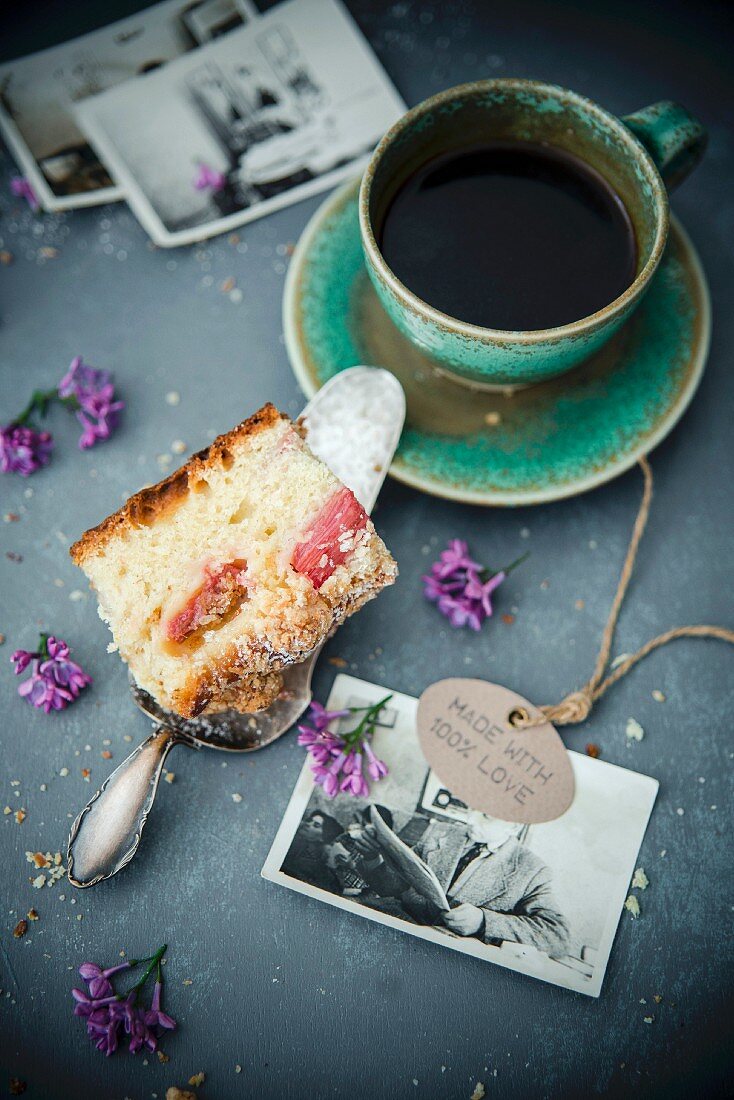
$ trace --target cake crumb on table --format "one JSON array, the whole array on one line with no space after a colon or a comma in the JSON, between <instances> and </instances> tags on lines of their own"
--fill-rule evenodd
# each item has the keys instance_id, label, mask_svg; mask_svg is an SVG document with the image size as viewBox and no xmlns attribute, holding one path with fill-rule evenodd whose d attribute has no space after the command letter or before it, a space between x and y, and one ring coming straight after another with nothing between
<instances>
[{"instance_id":1,"label":"cake crumb on table","mask_svg":"<svg viewBox=\"0 0 734 1100\"><path fill-rule=\"evenodd\" d=\"M475 1086L470 1098L470 1100L484 1100L486 1093L485 1087L482 1082L478 1081Z\"/></svg>"},{"instance_id":2,"label":"cake crumb on table","mask_svg":"<svg viewBox=\"0 0 734 1100\"><path fill-rule=\"evenodd\" d=\"M629 742L634 740L640 742L644 736L644 730L640 723L635 718L632 717L628 718L625 730L626 736Z\"/></svg>"},{"instance_id":3,"label":"cake crumb on table","mask_svg":"<svg viewBox=\"0 0 734 1100\"><path fill-rule=\"evenodd\" d=\"M205 1078L205 1073L201 1071L189 1077L189 1084L195 1087L199 1087L204 1082Z\"/></svg>"},{"instance_id":4,"label":"cake crumb on table","mask_svg":"<svg viewBox=\"0 0 734 1100\"><path fill-rule=\"evenodd\" d=\"M633 919L639 918L641 912L638 900L635 896L630 894L627 898L624 904L624 908L630 913Z\"/></svg>"},{"instance_id":5,"label":"cake crumb on table","mask_svg":"<svg viewBox=\"0 0 734 1100\"><path fill-rule=\"evenodd\" d=\"M649 880L643 868L639 866L635 871L632 879L631 886L634 889L645 890L649 884Z\"/></svg>"},{"instance_id":6,"label":"cake crumb on table","mask_svg":"<svg viewBox=\"0 0 734 1100\"><path fill-rule=\"evenodd\" d=\"M166 1095L166 1100L196 1100L196 1095L192 1091L181 1089L175 1086L167 1088Z\"/></svg>"}]
</instances>

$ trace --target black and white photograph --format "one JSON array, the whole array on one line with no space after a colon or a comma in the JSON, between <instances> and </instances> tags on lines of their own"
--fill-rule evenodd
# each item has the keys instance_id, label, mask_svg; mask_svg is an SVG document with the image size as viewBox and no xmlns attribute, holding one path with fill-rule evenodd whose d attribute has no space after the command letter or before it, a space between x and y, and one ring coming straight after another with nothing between
<instances>
[{"instance_id":1,"label":"black and white photograph","mask_svg":"<svg viewBox=\"0 0 734 1100\"><path fill-rule=\"evenodd\" d=\"M372 785L368 799L341 793L330 799L305 766L262 872L265 878L360 915L479 958L591 996L598 996L615 934L658 787L653 778L570 752L577 790L572 805L559 819L538 825L514 824L470 809L443 786L422 755L415 727L416 699L395 692L381 713L373 743L376 754L388 764L388 776ZM327 704L329 710L370 705L386 695L382 687L339 674ZM340 719L346 730L353 717Z\"/></svg>"},{"instance_id":2,"label":"black and white photograph","mask_svg":"<svg viewBox=\"0 0 734 1100\"><path fill-rule=\"evenodd\" d=\"M74 105L88 96L96 95L131 78L153 71L171 60L244 25L258 13L251 0L166 0L136 15L0 67L0 130L42 207L54 211L121 200L125 196L79 128L74 116Z\"/></svg>"},{"instance_id":3,"label":"black and white photograph","mask_svg":"<svg viewBox=\"0 0 734 1100\"><path fill-rule=\"evenodd\" d=\"M186 57L78 105L76 117L100 157L123 190L131 207L155 243L166 248L189 243L230 229L327 188L356 173L380 137L405 107L347 11L335 0L286 0L258 19Z\"/></svg>"}]
</instances>

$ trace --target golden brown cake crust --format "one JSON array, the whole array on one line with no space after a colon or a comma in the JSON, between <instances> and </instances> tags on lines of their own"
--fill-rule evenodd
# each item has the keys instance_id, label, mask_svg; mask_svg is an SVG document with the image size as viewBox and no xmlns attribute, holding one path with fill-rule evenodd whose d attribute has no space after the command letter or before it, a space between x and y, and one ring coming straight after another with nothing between
<instances>
[{"instance_id":1,"label":"golden brown cake crust","mask_svg":"<svg viewBox=\"0 0 734 1100\"><path fill-rule=\"evenodd\" d=\"M268 402L261 409L230 431L216 438L209 447L192 455L185 464L162 481L135 494L117 511L86 532L70 547L70 555L75 564L81 565L89 555L102 549L112 537L130 527L148 526L185 498L199 479L214 467L225 467L231 460L230 448L262 430L272 427L279 421L290 422L290 418Z\"/></svg>"}]
</instances>

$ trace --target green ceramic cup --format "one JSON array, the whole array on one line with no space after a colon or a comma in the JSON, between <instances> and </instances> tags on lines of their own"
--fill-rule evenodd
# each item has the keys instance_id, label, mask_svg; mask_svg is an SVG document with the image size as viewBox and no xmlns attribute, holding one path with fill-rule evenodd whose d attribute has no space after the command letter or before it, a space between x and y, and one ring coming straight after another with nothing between
<instances>
[{"instance_id":1,"label":"green ceramic cup","mask_svg":"<svg viewBox=\"0 0 734 1100\"><path fill-rule=\"evenodd\" d=\"M441 369L473 386L502 387L539 382L571 369L600 349L630 316L646 291L660 261L667 238L669 216L667 190L684 178L699 161L707 144L704 128L681 105L663 101L620 119L580 95L556 86L518 78L473 82L437 94L406 113L387 133L376 149L362 181L359 204L360 230L368 272L383 306L398 328ZM507 139L541 142L572 152L600 173L623 200L634 227L638 249L636 278L623 294L596 313L560 327L528 331L504 331L472 325L440 312L411 292L390 270L377 245L376 232L396 191L415 170L432 157L472 144Z\"/></svg>"}]
</instances>

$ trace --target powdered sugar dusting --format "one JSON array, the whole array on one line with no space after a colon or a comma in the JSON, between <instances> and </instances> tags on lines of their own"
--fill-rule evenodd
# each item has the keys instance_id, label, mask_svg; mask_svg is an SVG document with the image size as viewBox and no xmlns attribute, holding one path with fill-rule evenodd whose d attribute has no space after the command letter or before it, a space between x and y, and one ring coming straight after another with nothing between
<instances>
[{"instance_id":1,"label":"powdered sugar dusting","mask_svg":"<svg viewBox=\"0 0 734 1100\"><path fill-rule=\"evenodd\" d=\"M301 420L307 431L306 439L311 449L353 493L367 511L372 509L396 448L405 415L405 398L401 387L393 375L382 369L367 367L354 367L342 372L326 384L316 395L304 411Z\"/></svg>"}]
</instances>

